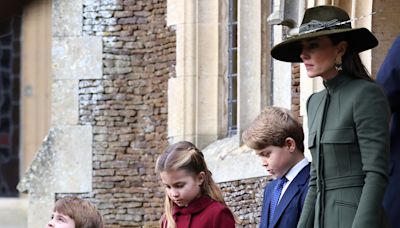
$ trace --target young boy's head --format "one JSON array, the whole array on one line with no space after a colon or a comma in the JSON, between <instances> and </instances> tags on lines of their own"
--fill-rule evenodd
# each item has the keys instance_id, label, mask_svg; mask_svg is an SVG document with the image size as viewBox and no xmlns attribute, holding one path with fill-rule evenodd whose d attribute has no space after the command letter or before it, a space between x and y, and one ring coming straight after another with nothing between
<instances>
[{"instance_id":1,"label":"young boy's head","mask_svg":"<svg viewBox=\"0 0 400 228\"><path fill-rule=\"evenodd\" d=\"M244 131L242 135L242 139L247 146L255 150L257 154L261 157L263 164L271 174L276 177L282 177L298 162L304 158L304 143L303 145L304 135L303 130L301 125L292 114L289 110L278 107L267 107L260 113L252 123L249 128Z\"/></svg>"},{"instance_id":2,"label":"young boy's head","mask_svg":"<svg viewBox=\"0 0 400 228\"><path fill-rule=\"evenodd\" d=\"M96 208L88 201L75 197L65 197L57 201L54 208L52 218L48 223L46 227L59 228L104 228L103 218Z\"/></svg>"}]
</instances>

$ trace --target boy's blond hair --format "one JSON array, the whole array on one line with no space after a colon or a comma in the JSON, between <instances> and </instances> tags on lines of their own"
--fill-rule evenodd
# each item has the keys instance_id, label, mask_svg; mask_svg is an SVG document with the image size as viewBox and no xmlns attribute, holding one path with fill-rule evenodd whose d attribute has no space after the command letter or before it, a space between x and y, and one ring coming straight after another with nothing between
<instances>
[{"instance_id":1,"label":"boy's blond hair","mask_svg":"<svg viewBox=\"0 0 400 228\"><path fill-rule=\"evenodd\" d=\"M269 146L273 146L284 147L286 138L290 137L294 139L297 148L300 152L304 152L304 135L303 130L301 125L289 110L279 107L274 107L270 106L265 108L256 118L252 123L249 128L244 131L242 135L242 139L247 146L255 150L261 150Z\"/></svg>"},{"instance_id":2,"label":"boy's blond hair","mask_svg":"<svg viewBox=\"0 0 400 228\"><path fill-rule=\"evenodd\" d=\"M74 220L76 228L104 228L103 218L95 206L88 201L73 196L69 196L58 200L55 204L54 211L67 216Z\"/></svg>"}]
</instances>

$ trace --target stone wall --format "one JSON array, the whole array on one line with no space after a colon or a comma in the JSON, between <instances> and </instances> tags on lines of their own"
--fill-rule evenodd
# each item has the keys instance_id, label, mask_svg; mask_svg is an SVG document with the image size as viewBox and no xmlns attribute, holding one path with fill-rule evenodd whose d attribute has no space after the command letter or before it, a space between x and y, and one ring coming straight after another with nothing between
<instances>
[{"instance_id":1,"label":"stone wall","mask_svg":"<svg viewBox=\"0 0 400 228\"><path fill-rule=\"evenodd\" d=\"M86 35L103 37L103 79L79 80L79 124L93 126L93 191L80 196L94 202L104 216L107 227L156 227L163 212L162 206L164 197L159 181L154 171L155 158L167 146L167 82L169 77L174 74L176 33L165 25L166 0L139 1L127 0L84 0L83 18L83 31ZM263 188L268 178L253 178L242 180L220 183L228 205L241 221L241 227L256 227L260 216ZM66 194L58 194L58 199Z\"/></svg>"},{"instance_id":2,"label":"stone wall","mask_svg":"<svg viewBox=\"0 0 400 228\"><path fill-rule=\"evenodd\" d=\"M103 37L103 78L99 80L80 80L79 85L79 118L80 124L93 126L93 192L87 196L97 205L104 217L108 227L139 227L156 225L163 211L162 207L163 195L158 181L154 171L154 164L157 156L167 143L167 85L168 77L174 74L175 52L175 33L166 26L165 16L166 12L166 0L149 0L145 1L135 0L84 0L83 18L83 31L86 35Z\"/></svg>"},{"instance_id":3,"label":"stone wall","mask_svg":"<svg viewBox=\"0 0 400 228\"><path fill-rule=\"evenodd\" d=\"M270 179L266 177L262 177L260 178L252 178L240 180L221 183L219 185L221 188L225 199L227 204L237 217L241 223L236 227L258 227L260 219L263 196L263 190L265 186Z\"/></svg>"},{"instance_id":4,"label":"stone wall","mask_svg":"<svg viewBox=\"0 0 400 228\"><path fill-rule=\"evenodd\" d=\"M292 71L291 90L292 99L291 110L301 123L302 121L302 117L300 114L300 64L296 63L295 63L293 64L292 65Z\"/></svg>"},{"instance_id":5,"label":"stone wall","mask_svg":"<svg viewBox=\"0 0 400 228\"><path fill-rule=\"evenodd\" d=\"M376 37L378 39L379 43L378 47L372 49L372 56L373 56L371 73L372 77L376 77L376 75L386 55L388 50L397 36L400 35L400 24L398 21L398 14L400 7L400 1L394 0L381 0L377 1L373 1L373 12L377 12L372 16L372 26L371 30Z\"/></svg>"}]
</instances>

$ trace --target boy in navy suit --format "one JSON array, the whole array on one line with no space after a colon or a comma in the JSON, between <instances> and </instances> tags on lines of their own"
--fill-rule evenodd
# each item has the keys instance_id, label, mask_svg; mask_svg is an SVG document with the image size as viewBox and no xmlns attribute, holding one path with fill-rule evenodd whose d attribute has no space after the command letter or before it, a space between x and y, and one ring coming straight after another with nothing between
<instances>
[{"instance_id":1,"label":"boy in navy suit","mask_svg":"<svg viewBox=\"0 0 400 228\"><path fill-rule=\"evenodd\" d=\"M247 146L255 150L257 154L262 160L262 164L272 176L277 178L265 186L261 218L260 228L296 228L308 189L310 165L304 155L304 133L301 125L291 113L289 110L277 107L267 107L258 115L249 128L244 131L242 135L242 139Z\"/></svg>"}]
</instances>

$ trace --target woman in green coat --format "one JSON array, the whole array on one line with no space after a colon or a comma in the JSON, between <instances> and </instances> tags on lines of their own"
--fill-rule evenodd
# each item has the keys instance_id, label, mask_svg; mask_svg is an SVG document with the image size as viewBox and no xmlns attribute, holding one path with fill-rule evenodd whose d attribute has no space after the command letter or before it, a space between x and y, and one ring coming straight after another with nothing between
<instances>
[{"instance_id":1,"label":"woman in green coat","mask_svg":"<svg viewBox=\"0 0 400 228\"><path fill-rule=\"evenodd\" d=\"M348 14L340 8L331 6L321 6L307 9L299 30L299 34L289 38L271 49L271 55L278 60L290 62L303 62L310 78L319 77L323 78L325 89L310 96L307 105L309 136L309 141L308 145L312 155L310 186L299 222L297 227L340 228L352 227L365 228L380 228L388 226L382 205L383 198L388 181L389 127L390 110L385 95L378 85L374 83L363 65L359 56L359 52L375 47L379 43L374 35L365 28L352 28Z\"/></svg>"}]
</instances>

